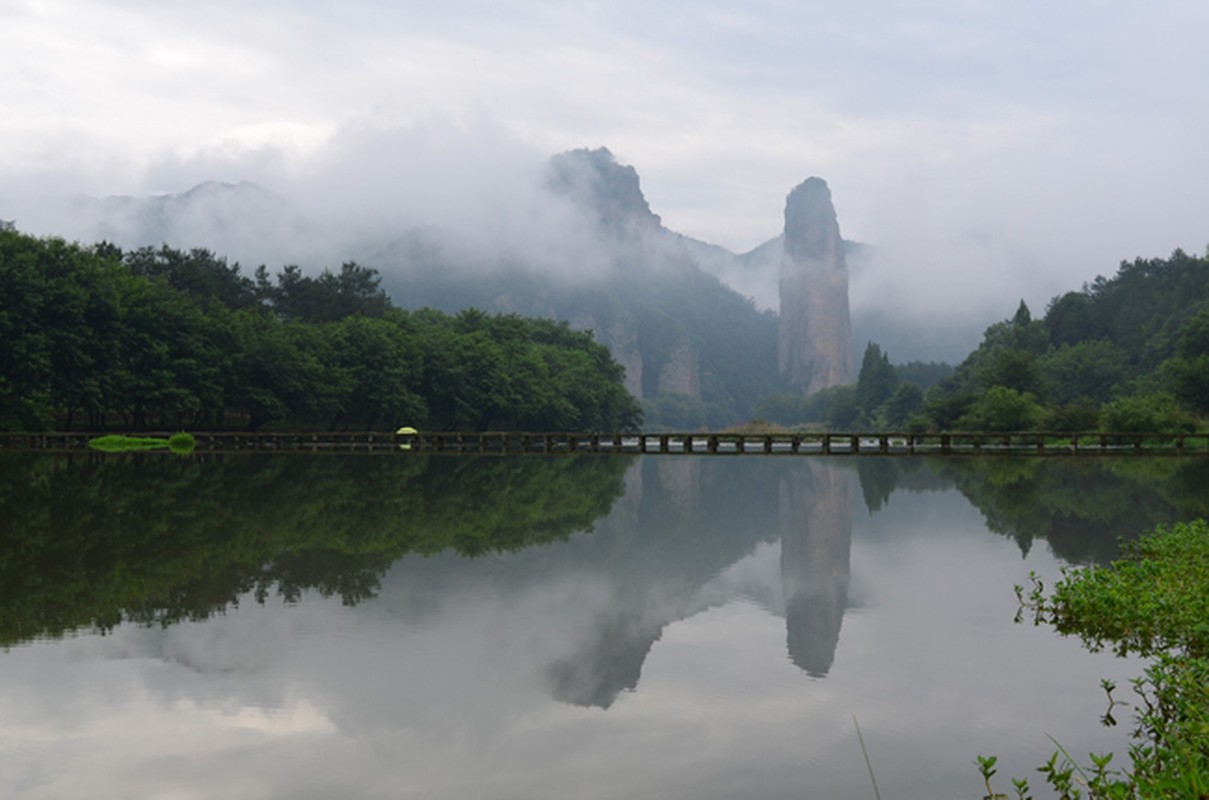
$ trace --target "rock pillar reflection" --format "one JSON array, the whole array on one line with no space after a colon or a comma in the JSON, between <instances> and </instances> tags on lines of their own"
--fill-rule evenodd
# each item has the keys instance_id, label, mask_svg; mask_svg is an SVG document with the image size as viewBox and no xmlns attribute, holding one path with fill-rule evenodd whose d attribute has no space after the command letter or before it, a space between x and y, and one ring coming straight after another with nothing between
<instances>
[{"instance_id":1,"label":"rock pillar reflection","mask_svg":"<svg viewBox=\"0 0 1209 800\"><path fill-rule=\"evenodd\" d=\"M782 588L786 610L788 649L791 661L812 676L823 676L831 669L838 643L849 583L852 513L857 477L853 471L828 465L827 461L804 459L781 478L779 498Z\"/></svg>"}]
</instances>

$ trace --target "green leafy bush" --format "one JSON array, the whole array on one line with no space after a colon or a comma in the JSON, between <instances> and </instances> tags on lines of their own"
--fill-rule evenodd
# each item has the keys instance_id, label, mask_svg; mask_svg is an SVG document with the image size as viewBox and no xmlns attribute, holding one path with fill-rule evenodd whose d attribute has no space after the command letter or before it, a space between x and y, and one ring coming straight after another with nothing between
<instances>
[{"instance_id":1,"label":"green leafy bush","mask_svg":"<svg viewBox=\"0 0 1209 800\"><path fill-rule=\"evenodd\" d=\"M973 402L957 422L957 428L964 430L987 431L1028 431L1037 429L1045 412L1031 393L1022 393L1014 389L1003 386L992 386L984 395Z\"/></svg>"},{"instance_id":2,"label":"green leafy bush","mask_svg":"<svg viewBox=\"0 0 1209 800\"><path fill-rule=\"evenodd\" d=\"M167 444L170 450L174 452L186 453L191 452L196 448L196 440L194 436L185 432L179 432L169 437Z\"/></svg>"},{"instance_id":3,"label":"green leafy bush","mask_svg":"<svg viewBox=\"0 0 1209 800\"><path fill-rule=\"evenodd\" d=\"M1181 408L1175 398L1165 393L1154 393L1141 396L1119 398L1105 405L1101 413L1101 430L1110 433L1170 433L1193 432L1196 428L1194 419Z\"/></svg>"},{"instance_id":4,"label":"green leafy bush","mask_svg":"<svg viewBox=\"0 0 1209 800\"><path fill-rule=\"evenodd\" d=\"M1033 575L1033 589L1026 600L1022 587L1016 587L1023 607L1032 609L1036 621L1050 623L1061 633L1078 635L1091 650L1109 646L1119 654L1137 653L1153 658L1143 676L1132 681L1139 698L1130 748L1131 768L1109 768L1113 754L1091 754L1091 765L1080 765L1062 746L1040 770L1048 784L1063 798L1116 798L1197 798L1209 796L1209 522L1199 520L1157 529L1125 547L1126 556L1106 569L1086 568L1067 570L1048 597L1041 582ZM1113 683L1104 681L1111 712ZM1027 782L1014 782L1022 798L1028 790Z\"/></svg>"}]
</instances>

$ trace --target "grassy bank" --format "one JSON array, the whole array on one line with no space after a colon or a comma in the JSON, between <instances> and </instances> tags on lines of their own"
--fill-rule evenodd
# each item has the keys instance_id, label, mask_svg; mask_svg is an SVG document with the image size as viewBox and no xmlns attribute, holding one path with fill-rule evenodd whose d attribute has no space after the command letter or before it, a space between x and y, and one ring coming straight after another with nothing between
<instances>
[{"instance_id":1,"label":"grassy bank","mask_svg":"<svg viewBox=\"0 0 1209 800\"><path fill-rule=\"evenodd\" d=\"M89 441L89 447L104 452L124 452L163 449L167 449L179 453L187 453L192 452L196 445L196 439L190 434L181 432L167 438L157 437L140 437L124 435L108 435L94 438Z\"/></svg>"}]
</instances>

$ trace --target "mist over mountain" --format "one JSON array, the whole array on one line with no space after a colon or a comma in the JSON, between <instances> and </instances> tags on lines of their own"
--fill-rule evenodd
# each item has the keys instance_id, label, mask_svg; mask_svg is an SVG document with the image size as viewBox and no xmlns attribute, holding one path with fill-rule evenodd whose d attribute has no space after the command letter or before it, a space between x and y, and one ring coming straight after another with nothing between
<instances>
[{"instance_id":1,"label":"mist over mountain","mask_svg":"<svg viewBox=\"0 0 1209 800\"><path fill-rule=\"evenodd\" d=\"M299 246L314 246L313 225L284 198L249 181L233 184L208 181L177 195L161 195L142 198L125 196L103 199L79 198L73 204L83 224L91 228L94 240L107 240L126 246L157 245L161 243L241 253L240 258L251 264L272 264L283 259L290 260L291 252L282 252L281 243L292 242Z\"/></svg>"},{"instance_id":2,"label":"mist over mountain","mask_svg":"<svg viewBox=\"0 0 1209 800\"><path fill-rule=\"evenodd\" d=\"M543 268L548 252L531 261L514 252L476 254L465 252L455 232L431 228L410 231L368 259L387 275L383 285L397 302L408 307L431 306L450 311L471 305L493 311L567 319L575 328L592 330L626 369L627 388L647 402L649 423L692 426L729 424L747 417L760 396L785 389L776 364L776 318L699 267L686 238L666 229L642 195L636 170L618 163L607 149L569 151L551 158L541 181L553 207L562 209L566 225L561 241L577 241L582 249L567 255L559 270Z\"/></svg>"},{"instance_id":3,"label":"mist over mountain","mask_svg":"<svg viewBox=\"0 0 1209 800\"><path fill-rule=\"evenodd\" d=\"M361 160L345 161L317 183L332 187L332 197L319 202L313 194L281 195L252 182L204 182L181 194L74 199L58 206L45 205L35 227L82 241L110 241L126 249L164 243L180 248L205 248L243 265L247 274L263 263L272 270L296 263L308 274L351 260L378 270L393 301L404 308L434 307L448 312L474 306L488 311L564 319L579 329L590 329L626 368L628 389L647 403L649 423L684 425L722 425L745 419L761 396L818 389L786 380L778 366L778 313L786 306L780 291L786 239L783 232L743 254L669 230L644 196L636 168L620 163L607 148L572 150L534 164L519 158L489 169L487 161L462 166L481 173L484 189L453 164L438 165L451 175L451 187L430 177L387 192L380 187L407 181L405 176L384 175L369 180L377 143L358 141ZM860 287L874 281L883 256L876 247L837 239L853 288L851 333L840 337L849 365L868 339L883 342L896 361L958 359L976 342L981 324L958 336L942 317L924 329L888 308L860 304ZM341 204L353 184L367 186L363 196ZM826 302L809 315L816 323L834 302Z\"/></svg>"}]
</instances>

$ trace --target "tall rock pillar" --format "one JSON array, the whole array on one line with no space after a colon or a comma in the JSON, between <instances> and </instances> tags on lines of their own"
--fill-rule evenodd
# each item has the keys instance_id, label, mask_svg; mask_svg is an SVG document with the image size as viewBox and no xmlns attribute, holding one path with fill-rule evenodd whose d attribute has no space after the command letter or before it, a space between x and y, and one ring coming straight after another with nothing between
<instances>
[{"instance_id":1,"label":"tall rock pillar","mask_svg":"<svg viewBox=\"0 0 1209 800\"><path fill-rule=\"evenodd\" d=\"M829 189L824 179L811 177L792 190L786 199L784 245L780 274L780 310L778 340L778 363L780 373L807 396L827 387L855 383L848 298L848 277L843 244Z\"/></svg>"}]
</instances>

